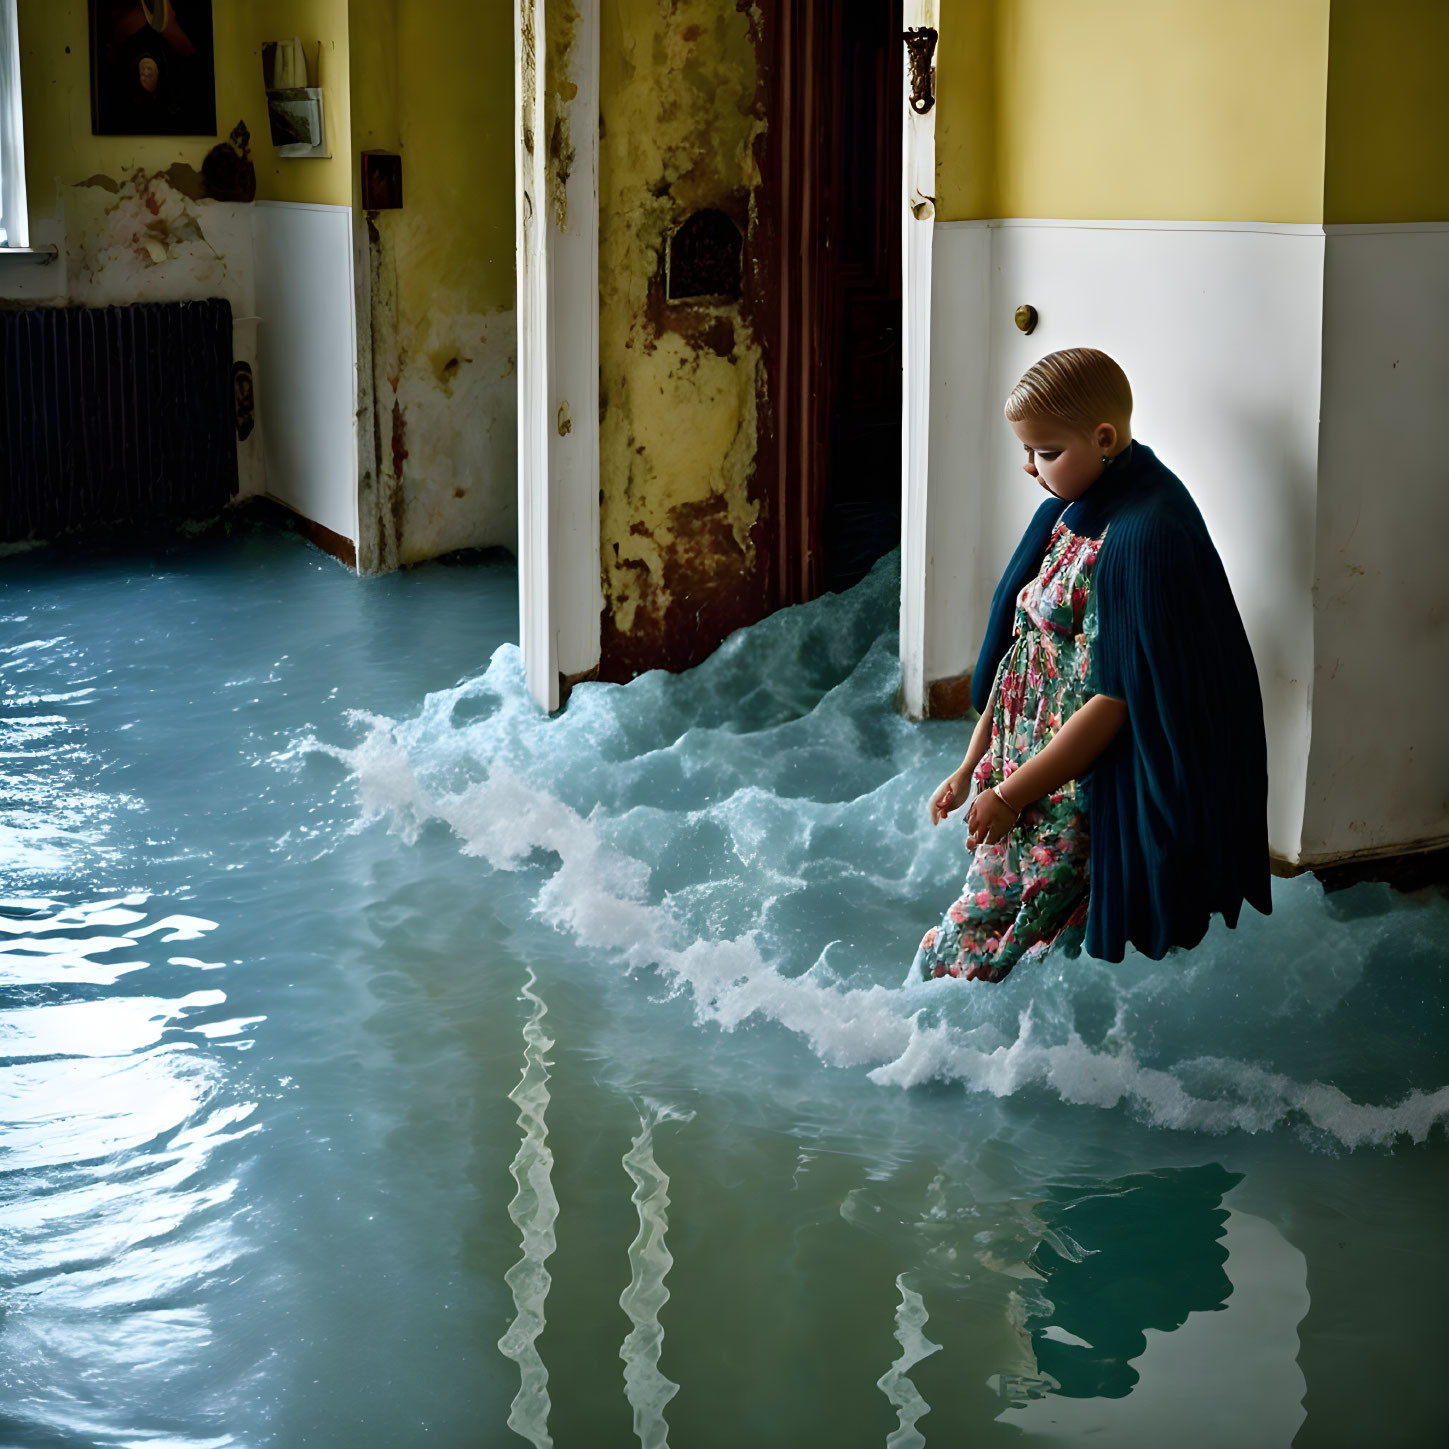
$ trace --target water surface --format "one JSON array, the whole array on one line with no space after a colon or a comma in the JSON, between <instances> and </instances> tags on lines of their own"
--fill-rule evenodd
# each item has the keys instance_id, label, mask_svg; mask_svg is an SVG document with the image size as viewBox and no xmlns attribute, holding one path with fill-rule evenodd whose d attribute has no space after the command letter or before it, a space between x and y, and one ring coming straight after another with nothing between
<instances>
[{"instance_id":1,"label":"water surface","mask_svg":"<svg viewBox=\"0 0 1449 1449\"><path fill-rule=\"evenodd\" d=\"M696 672L578 689L562 716L540 718L522 691L512 566L436 566L360 581L291 535L242 532L144 556L37 553L5 561L0 583L5 914L1 915L0 1442L8 1445L819 1444L1425 1444L1449 1423L1439 1359L1449 1064L1444 1022L1449 903L1367 885L1327 897L1312 879L1275 883L1275 912L1164 963L1051 959L1000 984L902 982L916 942L960 882L961 829L927 824L923 800L962 752L963 727L897 716L893 560L849 593L783 613L736 637Z\"/></svg>"}]
</instances>

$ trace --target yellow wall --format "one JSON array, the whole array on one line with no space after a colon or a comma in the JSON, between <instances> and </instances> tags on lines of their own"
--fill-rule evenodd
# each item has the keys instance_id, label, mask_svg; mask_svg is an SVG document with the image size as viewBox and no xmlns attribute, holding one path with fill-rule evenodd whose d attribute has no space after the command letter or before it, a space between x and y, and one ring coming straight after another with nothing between
<instances>
[{"instance_id":1,"label":"yellow wall","mask_svg":"<svg viewBox=\"0 0 1449 1449\"><path fill-rule=\"evenodd\" d=\"M937 56L937 101L935 116L937 219L948 220L996 217L996 129L995 0L940 0L939 37Z\"/></svg>"},{"instance_id":2,"label":"yellow wall","mask_svg":"<svg viewBox=\"0 0 1449 1449\"><path fill-rule=\"evenodd\" d=\"M600 537L605 599L604 677L626 677L640 667L685 667L709 651L728 630L757 616L759 557L751 533L762 507L754 489L761 345L738 303L668 305L664 300L661 257L671 231L693 211L710 206L735 213L737 225L748 229L752 188L759 182L752 149L764 123L756 111L757 69L749 15L718 0L605 0L601 7L600 275L601 491Z\"/></svg>"},{"instance_id":3,"label":"yellow wall","mask_svg":"<svg viewBox=\"0 0 1449 1449\"><path fill-rule=\"evenodd\" d=\"M1330 0L941 0L938 120L938 218L1036 217L1314 222L1321 220Z\"/></svg>"},{"instance_id":4,"label":"yellow wall","mask_svg":"<svg viewBox=\"0 0 1449 1449\"><path fill-rule=\"evenodd\" d=\"M370 277L368 338L375 388L381 529L395 532L395 562L407 564L457 548L515 543L516 366L515 362L513 12L503 0L350 0L353 179L360 205L361 150L380 149L401 154L403 207L373 214L368 229Z\"/></svg>"},{"instance_id":5,"label":"yellow wall","mask_svg":"<svg viewBox=\"0 0 1449 1449\"><path fill-rule=\"evenodd\" d=\"M514 306L514 254L513 19L511 5L470 0L439 0L423 5L404 0L398 5L396 57L404 171L403 234L398 235L400 282L414 284L420 295L431 288L458 288L466 311L484 313Z\"/></svg>"},{"instance_id":6,"label":"yellow wall","mask_svg":"<svg viewBox=\"0 0 1449 1449\"><path fill-rule=\"evenodd\" d=\"M31 211L49 213L55 202L56 184L71 185L98 174L116 179L137 169L155 173L179 161L199 169L206 152L242 118L250 130L260 198L349 204L351 200L346 0L219 0L213 6L218 137L155 137L93 136L91 130L88 9L86 0L19 0L27 182ZM280 160L275 155L266 118L260 55L261 42L293 35L323 43L321 80L325 91L326 122L333 153L331 160Z\"/></svg>"},{"instance_id":7,"label":"yellow wall","mask_svg":"<svg viewBox=\"0 0 1449 1449\"><path fill-rule=\"evenodd\" d=\"M1333 223L1449 221L1449 89L1444 72L1449 64L1449 0L1332 0L1327 110L1327 167L1324 185L1324 220Z\"/></svg>"},{"instance_id":8,"label":"yellow wall","mask_svg":"<svg viewBox=\"0 0 1449 1449\"><path fill-rule=\"evenodd\" d=\"M351 124L354 155L368 149L399 150L401 145L398 91L397 24L398 0L351 0L349 15L349 51L351 86ZM360 172L355 164L352 177L356 186Z\"/></svg>"},{"instance_id":9,"label":"yellow wall","mask_svg":"<svg viewBox=\"0 0 1449 1449\"><path fill-rule=\"evenodd\" d=\"M402 152L404 208L376 218L395 244L402 320L420 321L433 292L456 292L455 303L470 312L487 313L514 306L514 240L513 37L511 8L501 3L479 4L472 0L432 0L424 5L396 0L351 0L354 177L360 177L360 153L370 148Z\"/></svg>"},{"instance_id":10,"label":"yellow wall","mask_svg":"<svg viewBox=\"0 0 1449 1449\"><path fill-rule=\"evenodd\" d=\"M352 204L348 0L219 0L213 6L214 15L233 6L249 17L241 60L246 79L244 112L252 137L252 152L257 171L259 199L348 205ZM264 108L261 43L294 36L302 38L308 57L310 81L324 89L324 123L331 152L330 160L278 158L272 145ZM236 121L221 109L218 96L218 124L223 136ZM320 74L310 71L320 58Z\"/></svg>"}]
</instances>

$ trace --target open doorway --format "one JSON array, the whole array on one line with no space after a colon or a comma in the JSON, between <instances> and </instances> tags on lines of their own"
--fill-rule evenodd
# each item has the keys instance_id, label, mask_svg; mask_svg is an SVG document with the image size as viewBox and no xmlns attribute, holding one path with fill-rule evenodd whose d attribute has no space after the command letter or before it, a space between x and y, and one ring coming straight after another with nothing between
<instances>
[{"instance_id":1,"label":"open doorway","mask_svg":"<svg viewBox=\"0 0 1449 1449\"><path fill-rule=\"evenodd\" d=\"M903 10L914 17L935 0L883 0L871 5L795 0L716 12L703 0L662 8L643 0L533 0L517 13L518 317L520 483L519 538L522 639L529 687L542 707L555 709L572 679L626 680L648 669L692 667L732 632L775 609L851 583L899 541L902 477L911 476L902 424L903 149L912 156L913 117L903 104ZM701 266L700 275L673 274L680 261ZM559 145L534 146L533 137L558 133ZM553 31L574 39L550 49Z\"/></svg>"},{"instance_id":2,"label":"open doorway","mask_svg":"<svg viewBox=\"0 0 1449 1449\"><path fill-rule=\"evenodd\" d=\"M774 508L772 590L777 607L855 583L900 537L902 326L901 213L902 199L902 0L879 5L839 5L827 0L782 0L772 13L770 123L764 158L763 223L771 242L763 286L776 292L758 312L765 324L774 446L761 449L760 465L770 471Z\"/></svg>"}]
</instances>

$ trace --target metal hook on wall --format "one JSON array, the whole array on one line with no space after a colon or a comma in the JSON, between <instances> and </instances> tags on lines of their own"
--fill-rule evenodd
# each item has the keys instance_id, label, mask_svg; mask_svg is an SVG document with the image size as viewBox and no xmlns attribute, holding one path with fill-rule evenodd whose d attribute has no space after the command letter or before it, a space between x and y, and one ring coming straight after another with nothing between
<instances>
[{"instance_id":1,"label":"metal hook on wall","mask_svg":"<svg viewBox=\"0 0 1449 1449\"><path fill-rule=\"evenodd\" d=\"M911 69L911 93L908 102L917 114L924 115L930 112L935 102L933 87L933 56L938 38L938 31L931 27L914 27L903 32Z\"/></svg>"}]
</instances>

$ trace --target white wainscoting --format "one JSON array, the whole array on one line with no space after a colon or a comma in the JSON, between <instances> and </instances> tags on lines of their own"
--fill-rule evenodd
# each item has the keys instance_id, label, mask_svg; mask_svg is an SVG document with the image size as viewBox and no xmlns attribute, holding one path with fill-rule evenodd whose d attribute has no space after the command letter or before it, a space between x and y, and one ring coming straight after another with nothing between
<instances>
[{"instance_id":1,"label":"white wainscoting","mask_svg":"<svg viewBox=\"0 0 1449 1449\"><path fill-rule=\"evenodd\" d=\"M994 584L1042 492L1020 469L1021 449L999 411L1007 393L1030 363L1056 348L1098 346L1121 362L1135 389L1134 432L1182 477L1200 505L1225 564L1254 649L1265 699L1270 771L1269 834L1273 850L1291 862L1300 856L1315 651L1313 599L1325 237L1321 227L1202 223L1010 221L938 223L934 230L929 503L925 520L907 518L904 526L927 529L923 654L925 681L956 675L974 665ZM1041 321L1030 337L1017 330L1012 315L1020 303L1035 305Z\"/></svg>"},{"instance_id":2,"label":"white wainscoting","mask_svg":"<svg viewBox=\"0 0 1449 1449\"><path fill-rule=\"evenodd\" d=\"M1323 400L1319 460L1313 725L1303 839L1305 860L1444 843L1449 832L1449 595L1444 562L1449 521L1449 224L1328 227L1325 269Z\"/></svg>"},{"instance_id":3,"label":"white wainscoting","mask_svg":"<svg viewBox=\"0 0 1449 1449\"><path fill-rule=\"evenodd\" d=\"M254 204L257 328L256 401L265 448L267 493L299 514L356 543L358 536L358 466L356 448L357 364L351 208L343 206L261 201Z\"/></svg>"}]
</instances>

